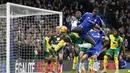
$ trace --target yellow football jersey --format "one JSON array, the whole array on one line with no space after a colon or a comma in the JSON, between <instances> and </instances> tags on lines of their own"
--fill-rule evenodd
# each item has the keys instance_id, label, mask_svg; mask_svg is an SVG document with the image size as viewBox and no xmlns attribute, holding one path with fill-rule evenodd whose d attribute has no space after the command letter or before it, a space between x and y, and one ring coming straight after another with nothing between
<instances>
[{"instance_id":1,"label":"yellow football jersey","mask_svg":"<svg viewBox=\"0 0 130 73\"><path fill-rule=\"evenodd\" d=\"M49 52L49 49L53 48L52 47L49 43L49 37L45 37L44 42L44 48L46 52Z\"/></svg>"},{"instance_id":2,"label":"yellow football jersey","mask_svg":"<svg viewBox=\"0 0 130 73\"><path fill-rule=\"evenodd\" d=\"M112 49L116 49L120 44L121 42L122 44L123 40L120 36L116 37L115 38L113 34L112 34L109 36L110 40L110 48Z\"/></svg>"}]
</instances>

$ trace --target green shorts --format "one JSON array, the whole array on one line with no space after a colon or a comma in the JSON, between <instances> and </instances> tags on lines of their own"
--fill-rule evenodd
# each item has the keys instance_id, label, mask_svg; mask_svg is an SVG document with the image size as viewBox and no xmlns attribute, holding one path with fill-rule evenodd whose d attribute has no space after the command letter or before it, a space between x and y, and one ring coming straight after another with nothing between
<instances>
[{"instance_id":1,"label":"green shorts","mask_svg":"<svg viewBox=\"0 0 130 73\"><path fill-rule=\"evenodd\" d=\"M80 48L80 52L84 52L83 53L87 51L89 49L85 48Z\"/></svg>"},{"instance_id":2,"label":"green shorts","mask_svg":"<svg viewBox=\"0 0 130 73\"><path fill-rule=\"evenodd\" d=\"M72 43L76 44L80 44L83 43L83 40L75 35L76 34L73 33L69 34L68 38L69 37L71 39Z\"/></svg>"},{"instance_id":3,"label":"green shorts","mask_svg":"<svg viewBox=\"0 0 130 73\"><path fill-rule=\"evenodd\" d=\"M48 59L51 54L48 52L44 52L45 54L45 59Z\"/></svg>"},{"instance_id":4,"label":"green shorts","mask_svg":"<svg viewBox=\"0 0 130 73\"><path fill-rule=\"evenodd\" d=\"M56 58L56 55L53 55L49 52L45 52L45 59L46 59L50 58L48 57L52 55L52 59Z\"/></svg>"},{"instance_id":5,"label":"green shorts","mask_svg":"<svg viewBox=\"0 0 130 73\"><path fill-rule=\"evenodd\" d=\"M117 56L118 56L120 51L120 48L112 49L111 48L107 50L106 53L106 54L112 56L110 57Z\"/></svg>"}]
</instances>

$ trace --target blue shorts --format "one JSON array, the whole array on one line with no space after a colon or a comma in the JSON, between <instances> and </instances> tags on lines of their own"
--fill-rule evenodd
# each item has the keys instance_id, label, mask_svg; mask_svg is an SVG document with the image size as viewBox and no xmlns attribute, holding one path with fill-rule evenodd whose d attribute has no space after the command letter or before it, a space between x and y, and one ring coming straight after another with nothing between
<instances>
[{"instance_id":1,"label":"blue shorts","mask_svg":"<svg viewBox=\"0 0 130 73\"><path fill-rule=\"evenodd\" d=\"M88 57L90 57L94 55L99 56L100 52L100 51L92 48L88 50L83 54L88 54Z\"/></svg>"},{"instance_id":2,"label":"blue shorts","mask_svg":"<svg viewBox=\"0 0 130 73\"><path fill-rule=\"evenodd\" d=\"M81 39L85 40L87 38L85 37L90 35L86 33L90 30L87 31L86 29L85 31L82 25L77 26L82 28L82 31L79 33L77 34L79 35Z\"/></svg>"}]
</instances>

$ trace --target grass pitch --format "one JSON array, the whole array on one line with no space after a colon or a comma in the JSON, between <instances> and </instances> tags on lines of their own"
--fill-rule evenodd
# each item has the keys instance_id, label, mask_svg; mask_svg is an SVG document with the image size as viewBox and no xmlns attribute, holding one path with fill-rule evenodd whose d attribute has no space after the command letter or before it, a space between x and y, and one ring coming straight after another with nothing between
<instances>
[{"instance_id":1,"label":"grass pitch","mask_svg":"<svg viewBox=\"0 0 130 73\"><path fill-rule=\"evenodd\" d=\"M129 70L125 69L123 70L119 70L120 73L126 73L130 73L130 72L127 71ZM107 73L115 73L115 70L108 70ZM71 71L66 71L68 72L62 72L65 73L71 73ZM86 73L91 73L89 71ZM100 73L101 73L101 71L97 72ZM78 72L73 72L76 73Z\"/></svg>"}]
</instances>

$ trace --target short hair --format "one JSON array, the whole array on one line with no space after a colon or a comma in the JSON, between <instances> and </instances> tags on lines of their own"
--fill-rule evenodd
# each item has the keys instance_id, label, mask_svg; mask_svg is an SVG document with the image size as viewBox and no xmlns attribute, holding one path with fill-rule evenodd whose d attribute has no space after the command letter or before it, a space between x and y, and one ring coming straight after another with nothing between
<instances>
[{"instance_id":1,"label":"short hair","mask_svg":"<svg viewBox=\"0 0 130 73\"><path fill-rule=\"evenodd\" d=\"M94 7L93 11L94 9L98 11L99 11L99 8L98 7Z\"/></svg>"}]
</instances>

